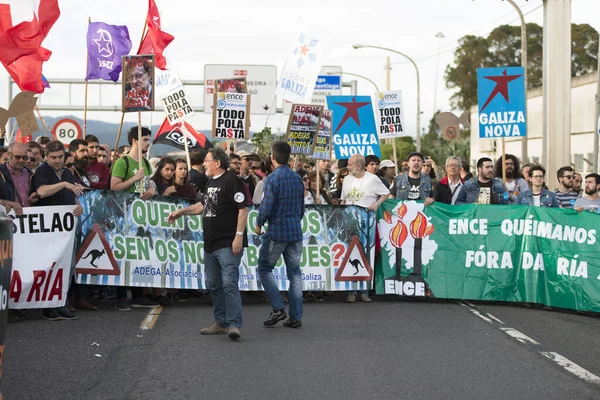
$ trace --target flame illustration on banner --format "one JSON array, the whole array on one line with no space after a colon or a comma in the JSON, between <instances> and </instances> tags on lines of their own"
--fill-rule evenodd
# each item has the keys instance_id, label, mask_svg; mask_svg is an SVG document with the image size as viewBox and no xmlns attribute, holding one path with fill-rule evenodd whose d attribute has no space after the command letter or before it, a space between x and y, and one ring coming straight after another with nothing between
<instances>
[{"instance_id":1,"label":"flame illustration on banner","mask_svg":"<svg viewBox=\"0 0 600 400\"><path fill-rule=\"evenodd\" d=\"M403 218L404 218L408 210L408 208L405 203L402 203L400 207L398 208L397 213L398 217L402 219Z\"/></svg>"},{"instance_id":2,"label":"flame illustration on banner","mask_svg":"<svg viewBox=\"0 0 600 400\"><path fill-rule=\"evenodd\" d=\"M390 212L386 210L384 212L384 219L386 223L391 224L392 224L392 216Z\"/></svg>"},{"instance_id":3,"label":"flame illustration on banner","mask_svg":"<svg viewBox=\"0 0 600 400\"><path fill-rule=\"evenodd\" d=\"M415 219L411 222L410 227L410 231L411 235L414 239L414 252L413 273L411 274L417 275L421 275L422 265L422 241L425 237L430 235L434 232L434 228L433 224L428 226L428 220L426 216L419 211Z\"/></svg>"},{"instance_id":4,"label":"flame illustration on banner","mask_svg":"<svg viewBox=\"0 0 600 400\"><path fill-rule=\"evenodd\" d=\"M396 248L401 248L404 242L408 236L408 230L405 224L399 219L396 225L390 232L389 236L391 244Z\"/></svg>"}]
</instances>

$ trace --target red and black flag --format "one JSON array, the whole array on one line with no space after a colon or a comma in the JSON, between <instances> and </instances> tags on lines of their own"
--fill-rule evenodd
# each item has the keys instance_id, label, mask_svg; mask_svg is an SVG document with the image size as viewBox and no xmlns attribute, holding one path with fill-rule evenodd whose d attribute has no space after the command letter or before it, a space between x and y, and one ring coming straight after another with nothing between
<instances>
[{"instance_id":1,"label":"red and black flag","mask_svg":"<svg viewBox=\"0 0 600 400\"><path fill-rule=\"evenodd\" d=\"M208 149L214 147L212 143L206 138L206 136L196 130L188 122L178 123L170 125L166 117L154 138L153 144L163 144L172 146L185 151L185 140L187 139L189 149ZM184 124L187 134L184 134L182 124Z\"/></svg>"}]
</instances>

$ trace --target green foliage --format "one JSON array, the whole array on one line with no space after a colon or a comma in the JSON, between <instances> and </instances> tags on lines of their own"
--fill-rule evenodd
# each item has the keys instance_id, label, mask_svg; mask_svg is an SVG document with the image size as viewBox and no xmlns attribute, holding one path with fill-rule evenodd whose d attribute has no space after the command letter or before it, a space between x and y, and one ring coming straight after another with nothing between
<instances>
[{"instance_id":1,"label":"green foliage","mask_svg":"<svg viewBox=\"0 0 600 400\"><path fill-rule=\"evenodd\" d=\"M454 64L446 67L444 76L447 88L456 91L450 98L452 107L456 109L467 110L472 106L477 104L477 68L521 65L521 31L520 26L501 25L493 30L486 38L480 36L468 35L459 40L459 46L454 53ZM597 67L598 41L598 32L588 24L572 24L572 76L578 76L595 71ZM543 27L531 22L527 26L527 39L528 89L542 86Z\"/></svg>"},{"instance_id":2,"label":"green foliage","mask_svg":"<svg viewBox=\"0 0 600 400\"><path fill-rule=\"evenodd\" d=\"M461 129L459 138L453 141L447 141L442 139L442 130L435 121L435 117L440 111L438 110L432 119L429 121L428 130L423 136L421 140L421 146L423 154L430 157L440 166L444 165L446 158L453 155L465 160L470 160L470 130Z\"/></svg>"},{"instance_id":3,"label":"green foliage","mask_svg":"<svg viewBox=\"0 0 600 400\"><path fill-rule=\"evenodd\" d=\"M271 131L271 127L266 127L261 131L255 133L252 139L252 141L256 148L256 153L263 158L268 156L271 150L271 146L273 142L279 140L281 140L285 137L282 135L273 135Z\"/></svg>"},{"instance_id":4,"label":"green foliage","mask_svg":"<svg viewBox=\"0 0 600 400\"><path fill-rule=\"evenodd\" d=\"M397 162L399 162L407 157L409 153L416 150L416 145L413 138L409 136L403 136L405 137L395 138L397 154ZM391 142L389 143L380 143L381 160L386 159L394 160L393 155L393 146Z\"/></svg>"}]
</instances>

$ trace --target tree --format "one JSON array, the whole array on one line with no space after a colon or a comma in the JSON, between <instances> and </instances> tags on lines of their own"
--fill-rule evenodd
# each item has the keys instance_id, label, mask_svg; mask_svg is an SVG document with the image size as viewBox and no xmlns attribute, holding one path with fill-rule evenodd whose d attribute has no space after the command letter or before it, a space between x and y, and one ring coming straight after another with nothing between
<instances>
[{"instance_id":1,"label":"tree","mask_svg":"<svg viewBox=\"0 0 600 400\"><path fill-rule=\"evenodd\" d=\"M456 109L467 110L472 106L477 104L477 68L504 66L516 66L521 65L521 41L520 26L501 25L493 30L486 38L480 36L468 35L459 40L459 46L454 53L454 64L446 67L444 75L446 82L446 87L456 91L450 98L452 107ZM598 32L588 24L572 24L572 76L578 76L595 71L597 67L598 41ZM542 86L543 28L535 23L528 23L527 28L528 89Z\"/></svg>"},{"instance_id":2,"label":"tree","mask_svg":"<svg viewBox=\"0 0 600 400\"><path fill-rule=\"evenodd\" d=\"M416 150L416 146L412 137L410 136L403 136L405 137L395 138L397 153L396 151L397 160L393 160L393 145L381 142L380 147L381 159L389 159L395 162L399 162L407 157L409 153Z\"/></svg>"},{"instance_id":3,"label":"tree","mask_svg":"<svg viewBox=\"0 0 600 400\"><path fill-rule=\"evenodd\" d=\"M263 158L265 158L270 154L271 150L272 142L283 139L283 135L273 135L271 132L271 127L265 127L263 130L254 134L252 140L256 148L256 153Z\"/></svg>"},{"instance_id":4,"label":"tree","mask_svg":"<svg viewBox=\"0 0 600 400\"><path fill-rule=\"evenodd\" d=\"M438 110L434 116L429 122L427 133L423 135L421 144L422 144L423 153L434 160L438 166L443 166L447 157L453 155L465 160L470 160L470 130L461 129L460 133L460 137L452 141L443 140L442 135L442 128L436 123L435 118L440 111Z\"/></svg>"}]
</instances>

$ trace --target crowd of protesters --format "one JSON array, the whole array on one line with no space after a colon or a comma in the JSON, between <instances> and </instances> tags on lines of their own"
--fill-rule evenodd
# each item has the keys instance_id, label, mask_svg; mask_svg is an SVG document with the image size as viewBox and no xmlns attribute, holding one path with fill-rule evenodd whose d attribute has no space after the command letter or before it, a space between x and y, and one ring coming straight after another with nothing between
<instances>
[{"instance_id":1,"label":"crowd of protesters","mask_svg":"<svg viewBox=\"0 0 600 400\"><path fill-rule=\"evenodd\" d=\"M546 181L555 177L541 165L527 164L522 166L518 158L508 153L502 166L502 157L495 161L485 157L478 160L473 174L467 161L453 156L447 158L442 169L432 159L419 152L412 152L403 160L380 159L372 154L366 157L355 155L346 160L329 161L319 160L304 162L292 156L286 166L303 182L303 205L359 205L374 212L388 198L423 201L426 206L436 202L452 205L469 204L497 204L571 208L580 211L600 211L600 175L593 173L582 176L569 165L556 170L557 190L547 190ZM214 153L208 159L205 150L195 150L190 153L191 170L185 158L157 157L147 160L151 131L143 127L140 142L136 128L128 131L128 145L112 150L93 135L73 140L65 151L63 143L45 137L26 143L13 143L0 151L0 203L8 212L14 209L17 214L22 213L24 207L52 205L75 205L75 216L83 213L78 198L85 190L102 190L142 192L142 199L147 200L157 196L174 196L188 199L192 202L201 201L214 176L207 176L206 165L216 159ZM43 318L50 320L71 320L77 318L76 310L97 310L96 300L114 299L116 310L127 311L134 307L170 306L174 301L195 294L137 287L98 288L76 284L72 282L66 307L43 310ZM268 207L272 206L272 187L264 183L282 165L271 157L262 158L257 154L227 149L219 163L232 179L238 180L244 192L244 206L261 205L267 193ZM359 299L363 302L371 302L368 291L346 293L346 301L352 303ZM323 301L323 293L304 292L304 301ZM23 311L11 310L9 321L23 320ZM270 320L276 322L283 318L279 308ZM291 324L301 325L297 312ZM212 330L220 334L218 323ZM283 292L282 301L289 301ZM269 288L273 298L274 289Z\"/></svg>"}]
</instances>

